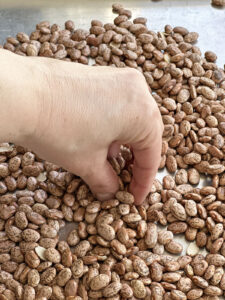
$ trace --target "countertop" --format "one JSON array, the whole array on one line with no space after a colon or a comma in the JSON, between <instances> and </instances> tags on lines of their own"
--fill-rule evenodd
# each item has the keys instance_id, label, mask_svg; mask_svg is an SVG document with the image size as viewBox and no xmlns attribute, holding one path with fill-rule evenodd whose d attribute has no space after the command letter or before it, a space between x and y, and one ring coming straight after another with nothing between
<instances>
[{"instance_id":1,"label":"countertop","mask_svg":"<svg viewBox=\"0 0 225 300\"><path fill-rule=\"evenodd\" d=\"M225 9L214 8L210 4L211 0L163 0L159 1L143 0L127 0L121 1L117 0L116 2L120 2L127 8L132 10L134 17L143 16L148 19L148 27L153 30L158 31L163 31L165 25L169 24L173 26L183 26L187 28L191 31L197 31L200 35L198 45L202 51L210 50L215 52L218 57L218 66L223 67L225 60ZM0 1L0 43L1 45L8 36L15 36L17 32L22 31L28 33L32 32L35 28L36 23L45 20L63 25L66 20L71 19L75 22L76 27L88 29L90 26L91 19L98 19L104 22L112 22L115 15L112 12L111 6L114 1L104 0L56 0L52 1L48 0L36 0L30 1L14 0ZM186 242L183 236L175 238L184 245L183 255L186 251L186 248L189 243ZM72 224L62 230L61 237L68 231L69 227L75 226ZM164 171L158 173L157 177L160 179L167 173ZM201 185L208 180L205 178L201 181Z\"/></svg>"}]
</instances>

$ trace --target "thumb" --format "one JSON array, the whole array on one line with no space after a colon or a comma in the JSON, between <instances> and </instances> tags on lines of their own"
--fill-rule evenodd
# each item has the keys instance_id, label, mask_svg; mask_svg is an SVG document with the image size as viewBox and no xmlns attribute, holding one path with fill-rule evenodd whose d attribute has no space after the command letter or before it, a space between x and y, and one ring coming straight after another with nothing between
<instances>
[{"instance_id":1,"label":"thumb","mask_svg":"<svg viewBox=\"0 0 225 300\"><path fill-rule=\"evenodd\" d=\"M92 192L100 201L112 199L114 195L118 189L119 185L118 178L115 172L110 164L107 160L106 158L101 157L99 162L91 166L84 176L81 176L83 180L87 183L90 188Z\"/></svg>"}]
</instances>

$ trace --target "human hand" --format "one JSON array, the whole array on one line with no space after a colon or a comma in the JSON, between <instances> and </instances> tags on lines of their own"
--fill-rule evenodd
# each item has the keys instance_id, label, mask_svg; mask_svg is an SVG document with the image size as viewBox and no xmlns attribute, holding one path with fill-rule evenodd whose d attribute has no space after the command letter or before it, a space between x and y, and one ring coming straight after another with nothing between
<instances>
[{"instance_id":1,"label":"human hand","mask_svg":"<svg viewBox=\"0 0 225 300\"><path fill-rule=\"evenodd\" d=\"M120 144L129 144L132 148L134 156L133 177L129 190L134 194L136 204L141 204L149 192L160 163L161 153L161 139L163 128L160 114L157 105L149 92L148 87L142 74L131 68L120 69L111 67L94 67L43 58L22 58L29 66L30 70L34 70L32 79L35 83L34 91L36 91L33 98L35 111L32 111L32 133L22 143L37 153L42 158L52 162L81 177L89 186L99 200L110 199L118 189L118 179L107 159L108 155L118 155Z\"/></svg>"}]
</instances>

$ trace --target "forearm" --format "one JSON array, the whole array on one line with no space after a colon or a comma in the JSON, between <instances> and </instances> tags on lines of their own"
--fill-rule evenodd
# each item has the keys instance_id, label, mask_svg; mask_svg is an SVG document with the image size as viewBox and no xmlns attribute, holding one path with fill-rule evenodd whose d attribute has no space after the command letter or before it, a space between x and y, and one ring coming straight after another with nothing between
<instances>
[{"instance_id":1,"label":"forearm","mask_svg":"<svg viewBox=\"0 0 225 300\"><path fill-rule=\"evenodd\" d=\"M35 74L33 72L29 59L16 55L4 50L0 49L0 66L1 70L0 75L0 110L1 114L0 121L0 142L11 142L20 144L31 135L35 127L35 123L37 118L35 114L37 110L37 103L35 98L36 88L34 78Z\"/></svg>"}]
</instances>

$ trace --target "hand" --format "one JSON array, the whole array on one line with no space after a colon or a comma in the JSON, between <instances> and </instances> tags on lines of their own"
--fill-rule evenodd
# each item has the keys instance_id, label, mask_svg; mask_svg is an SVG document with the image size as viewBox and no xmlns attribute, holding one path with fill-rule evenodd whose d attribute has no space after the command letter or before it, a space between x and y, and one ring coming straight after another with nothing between
<instances>
[{"instance_id":1,"label":"hand","mask_svg":"<svg viewBox=\"0 0 225 300\"><path fill-rule=\"evenodd\" d=\"M23 140L23 144L33 150L41 157L56 164L81 177L89 186L98 199L102 200L112 198L114 193L118 190L118 179L107 159L108 154L117 156L121 144L128 144L132 146L134 157L133 178L129 190L135 195L135 204L141 204L149 192L160 163L161 153L161 139L163 128L161 117L157 105L149 92L148 87L142 74L134 69L128 68L121 69L110 67L94 67L44 58L26 58L20 57L33 73L30 82L34 95L30 101L34 102L35 111L32 111L31 125L32 133Z\"/></svg>"}]
</instances>

